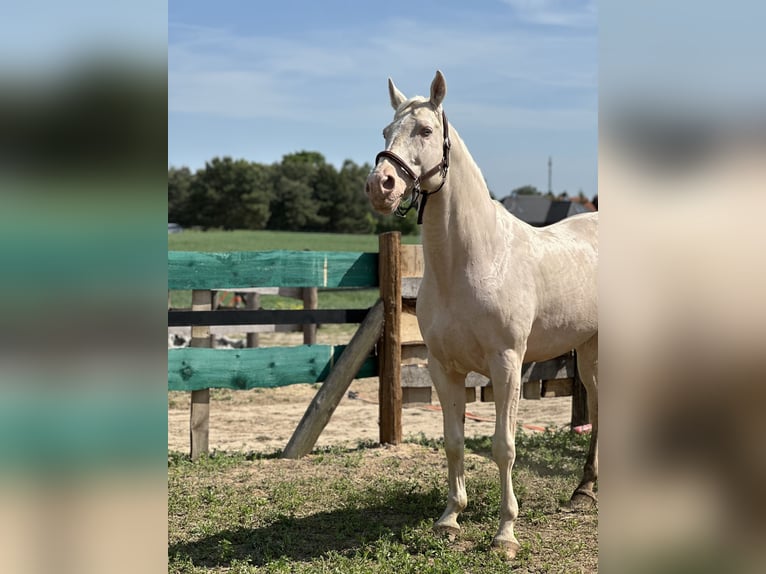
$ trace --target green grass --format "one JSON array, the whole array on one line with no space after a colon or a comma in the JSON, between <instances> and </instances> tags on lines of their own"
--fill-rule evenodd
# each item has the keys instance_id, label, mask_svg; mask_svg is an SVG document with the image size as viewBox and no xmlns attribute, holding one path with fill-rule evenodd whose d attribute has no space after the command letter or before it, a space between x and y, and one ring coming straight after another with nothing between
<instances>
[{"instance_id":1,"label":"green grass","mask_svg":"<svg viewBox=\"0 0 766 574\"><path fill-rule=\"evenodd\" d=\"M508 572L511 566L522 572L592 572L597 570L597 511L561 512L558 501L567 498L577 482L587 438L567 432L554 432L518 437L519 452L531 450L543 452L542 460L520 457L514 469L514 484L521 511L515 531L523 547L512 565L488 549L496 528L500 495L497 467L486 454L488 440L468 441L465 469L469 505L461 516L462 532L453 543L433 533L431 526L446 503L446 473L443 448L436 442L429 444L406 444L394 449L373 448L368 443L352 450L326 447L299 461L281 460L274 455L252 456L240 453L218 453L193 463L181 454L170 454L168 467L169 573L241 572L386 572L409 573Z\"/></svg>"},{"instance_id":2,"label":"green grass","mask_svg":"<svg viewBox=\"0 0 766 574\"><path fill-rule=\"evenodd\" d=\"M379 297L379 291L375 289L360 289L351 291L320 290L318 294L318 309L364 309L373 306ZM301 309L304 307L301 300L273 295L261 295L260 300L261 309ZM171 291L171 302L173 308L191 308L191 291ZM230 304L230 299L225 300Z\"/></svg>"},{"instance_id":3,"label":"green grass","mask_svg":"<svg viewBox=\"0 0 766 574\"><path fill-rule=\"evenodd\" d=\"M237 251L294 250L369 252L378 252L378 239L376 235L289 232L271 231L250 231L246 230L226 231L202 231L186 230L180 233L168 235L168 249L175 251L197 251L214 252ZM402 242L406 244L418 244L421 239L417 236L402 236Z\"/></svg>"},{"instance_id":4,"label":"green grass","mask_svg":"<svg viewBox=\"0 0 766 574\"><path fill-rule=\"evenodd\" d=\"M168 235L168 249L175 251L195 251L216 252L258 250L298 250L372 252L378 252L378 236L372 235L287 232L269 231L199 231L187 230L180 233ZM317 306L321 309L339 309L370 308L378 299L378 289L364 289L351 291L320 291ZM302 303L298 300L274 296L261 296L261 306L265 309L302 309ZM177 308L188 308L191 304L191 291L172 291L172 307ZM418 244L421 240L416 236L402 236L402 242L406 244Z\"/></svg>"}]
</instances>

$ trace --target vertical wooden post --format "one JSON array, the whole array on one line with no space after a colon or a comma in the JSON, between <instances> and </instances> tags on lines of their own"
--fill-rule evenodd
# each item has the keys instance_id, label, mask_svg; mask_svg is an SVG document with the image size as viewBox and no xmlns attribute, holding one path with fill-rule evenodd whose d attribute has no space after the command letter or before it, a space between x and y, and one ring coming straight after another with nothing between
<instances>
[{"instance_id":1,"label":"vertical wooden post","mask_svg":"<svg viewBox=\"0 0 766 574\"><path fill-rule=\"evenodd\" d=\"M190 447L192 460L196 459L201 455L208 453L209 433L209 388L191 392L190 433ZM210 290L192 290L192 310L197 311L211 310L213 297ZM210 327L206 326L192 326L192 337L190 343L190 347L211 347Z\"/></svg>"},{"instance_id":2,"label":"vertical wooden post","mask_svg":"<svg viewBox=\"0 0 766 574\"><path fill-rule=\"evenodd\" d=\"M302 287L303 309L318 309L318 291L317 287ZM317 344L316 343L317 324L303 324L304 344L309 345Z\"/></svg>"},{"instance_id":3,"label":"vertical wooden post","mask_svg":"<svg viewBox=\"0 0 766 574\"><path fill-rule=\"evenodd\" d=\"M380 296L384 306L384 322L379 348L379 408L380 440L381 444L399 444L402 440L401 340L400 333L402 306L401 292L402 288L400 258L401 233L397 232L390 232L379 235L379 272Z\"/></svg>"},{"instance_id":4,"label":"vertical wooden post","mask_svg":"<svg viewBox=\"0 0 766 574\"><path fill-rule=\"evenodd\" d=\"M587 400L587 391L580 377L577 367L577 357L575 352L574 354L575 371L572 386L572 391L571 428L578 426L584 425L589 423L589 414Z\"/></svg>"},{"instance_id":5,"label":"vertical wooden post","mask_svg":"<svg viewBox=\"0 0 766 574\"><path fill-rule=\"evenodd\" d=\"M258 292L248 292L246 295L246 309L251 310L257 310L260 306L260 298ZM259 334L256 332L249 332L247 335L247 348L255 348L259 346Z\"/></svg>"}]
</instances>

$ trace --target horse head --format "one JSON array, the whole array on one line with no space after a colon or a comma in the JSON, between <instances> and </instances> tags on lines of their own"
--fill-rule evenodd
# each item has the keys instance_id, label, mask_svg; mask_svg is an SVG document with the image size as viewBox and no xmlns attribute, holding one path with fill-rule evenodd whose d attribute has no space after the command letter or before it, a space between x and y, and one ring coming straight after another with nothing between
<instances>
[{"instance_id":1,"label":"horse head","mask_svg":"<svg viewBox=\"0 0 766 574\"><path fill-rule=\"evenodd\" d=\"M401 216L415 205L421 194L424 199L441 189L446 179L449 162L449 126L441 105L446 93L446 82L442 73L437 71L430 88L430 99L418 96L408 99L397 89L392 80L388 80L390 102L395 112L393 121L383 130L386 148L376 156L375 164L367 179L365 190L373 208L378 212L386 215L396 212Z\"/></svg>"}]
</instances>

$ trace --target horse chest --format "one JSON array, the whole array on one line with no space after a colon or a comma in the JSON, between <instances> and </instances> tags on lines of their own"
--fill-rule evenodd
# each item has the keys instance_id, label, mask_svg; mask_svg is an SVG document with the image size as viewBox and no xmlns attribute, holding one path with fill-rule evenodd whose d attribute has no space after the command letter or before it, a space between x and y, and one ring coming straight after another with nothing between
<instances>
[{"instance_id":1,"label":"horse chest","mask_svg":"<svg viewBox=\"0 0 766 574\"><path fill-rule=\"evenodd\" d=\"M485 370L484 359L487 355L486 345L493 338L489 332L498 330L499 325L495 325L487 311L478 301L440 301L436 299L425 305L418 305L418 319L422 335L431 355L447 366L459 371L474 371L481 372Z\"/></svg>"}]
</instances>

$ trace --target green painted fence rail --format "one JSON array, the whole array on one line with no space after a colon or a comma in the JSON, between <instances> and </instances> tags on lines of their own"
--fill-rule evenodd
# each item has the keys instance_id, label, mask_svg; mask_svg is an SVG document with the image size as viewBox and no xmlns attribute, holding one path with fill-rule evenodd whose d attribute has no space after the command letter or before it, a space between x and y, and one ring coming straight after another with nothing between
<instances>
[{"instance_id":1,"label":"green painted fence rail","mask_svg":"<svg viewBox=\"0 0 766 574\"><path fill-rule=\"evenodd\" d=\"M256 388L270 388L302 383L312 383L324 381L346 345L304 345L293 347L273 347L242 349L181 348L168 350L168 389L172 391L194 391L209 388L224 388L236 390L246 390ZM365 362L358 373L357 378L377 376L377 360L371 356Z\"/></svg>"},{"instance_id":2,"label":"green painted fence rail","mask_svg":"<svg viewBox=\"0 0 766 574\"><path fill-rule=\"evenodd\" d=\"M306 324L359 322L369 330L370 310L317 310L315 290L310 308L299 311L271 310L222 311L213 309L213 291L267 287L288 288L354 289L379 287L379 253L277 250L273 251L244 251L217 253L168 251L168 290L191 290L194 310L168 309L168 325L192 325L192 347L168 350L168 391L191 391L190 433L191 459L195 459L208 452L209 436L210 388L244 390L329 381L335 387L339 376L361 378L378 376L378 361L374 352L365 357L370 345L360 352L356 334L348 350L355 355L340 362L341 374L333 369L347 346L313 345L236 349L209 349L209 326L225 324L281 324L288 320ZM378 309L376 328L380 330L383 303L379 301L373 310ZM308 302L304 292L304 306Z\"/></svg>"},{"instance_id":3,"label":"green painted fence rail","mask_svg":"<svg viewBox=\"0 0 766 574\"><path fill-rule=\"evenodd\" d=\"M168 290L183 290L230 289L256 287L318 287L322 288L359 287L378 287L378 253L312 251L277 251L246 251L217 253L168 251Z\"/></svg>"}]
</instances>

